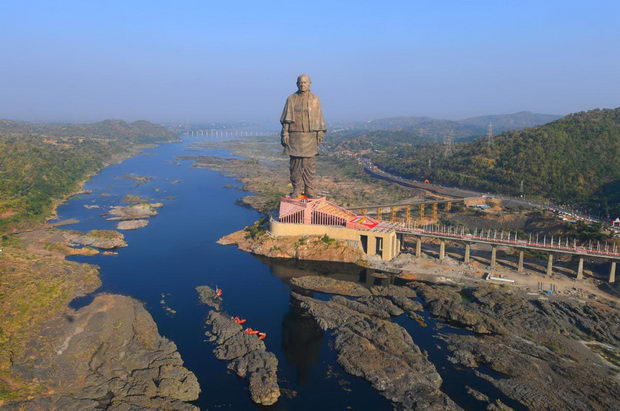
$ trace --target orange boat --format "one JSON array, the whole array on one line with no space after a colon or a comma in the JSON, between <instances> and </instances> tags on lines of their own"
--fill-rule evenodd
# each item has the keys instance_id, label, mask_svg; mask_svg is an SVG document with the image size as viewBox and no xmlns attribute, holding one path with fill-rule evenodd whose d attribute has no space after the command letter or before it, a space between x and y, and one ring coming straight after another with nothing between
<instances>
[{"instance_id":1,"label":"orange boat","mask_svg":"<svg viewBox=\"0 0 620 411\"><path fill-rule=\"evenodd\" d=\"M248 328L243 332L246 334L250 335L254 335L259 334L259 331L257 330L253 330L252 328Z\"/></svg>"},{"instance_id":2,"label":"orange boat","mask_svg":"<svg viewBox=\"0 0 620 411\"><path fill-rule=\"evenodd\" d=\"M240 324L240 325L245 323L247 321L246 319L242 319L238 317L233 317L232 319L235 323Z\"/></svg>"},{"instance_id":3,"label":"orange boat","mask_svg":"<svg viewBox=\"0 0 620 411\"><path fill-rule=\"evenodd\" d=\"M258 333L258 337L260 340L264 340L266 338L267 334L262 332L260 332Z\"/></svg>"},{"instance_id":4,"label":"orange boat","mask_svg":"<svg viewBox=\"0 0 620 411\"><path fill-rule=\"evenodd\" d=\"M221 297L223 293L221 289L217 288L216 287L215 295L216 293L216 297Z\"/></svg>"}]
</instances>

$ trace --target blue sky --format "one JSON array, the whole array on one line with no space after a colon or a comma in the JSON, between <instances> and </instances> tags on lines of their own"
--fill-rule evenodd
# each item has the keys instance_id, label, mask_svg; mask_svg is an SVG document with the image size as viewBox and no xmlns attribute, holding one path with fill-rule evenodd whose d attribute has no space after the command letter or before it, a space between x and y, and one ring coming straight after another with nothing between
<instances>
[{"instance_id":1,"label":"blue sky","mask_svg":"<svg viewBox=\"0 0 620 411\"><path fill-rule=\"evenodd\" d=\"M144 119L159 121L246 121L277 122L285 97L295 90L295 77L305 71L313 77L313 91L322 98L327 121L360 120L403 115L420 115L452 119L525 110L561 114L595 108L620 106L620 1L509 1L422 0L371 2L363 1L129 1L98 0L64 1L3 0L0 4L0 118L45 121L94 121L107 118Z\"/></svg>"}]
</instances>

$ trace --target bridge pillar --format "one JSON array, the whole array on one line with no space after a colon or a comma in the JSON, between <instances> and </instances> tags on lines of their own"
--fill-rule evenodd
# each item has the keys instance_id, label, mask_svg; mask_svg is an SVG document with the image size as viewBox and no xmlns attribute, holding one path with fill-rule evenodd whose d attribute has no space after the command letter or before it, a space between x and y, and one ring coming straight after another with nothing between
<instances>
[{"instance_id":1,"label":"bridge pillar","mask_svg":"<svg viewBox=\"0 0 620 411\"><path fill-rule=\"evenodd\" d=\"M610 269L608 282L610 283L614 283L615 282L616 266L616 261L612 261L611 264Z\"/></svg>"},{"instance_id":2,"label":"bridge pillar","mask_svg":"<svg viewBox=\"0 0 620 411\"><path fill-rule=\"evenodd\" d=\"M425 207L425 205L424 204L420 204L419 207L419 217L422 218L424 217Z\"/></svg>"},{"instance_id":3,"label":"bridge pillar","mask_svg":"<svg viewBox=\"0 0 620 411\"><path fill-rule=\"evenodd\" d=\"M381 207L377 207L376 212L377 221L378 220L382 220L382 209Z\"/></svg>"},{"instance_id":4,"label":"bridge pillar","mask_svg":"<svg viewBox=\"0 0 620 411\"><path fill-rule=\"evenodd\" d=\"M546 274L550 276L553 274L553 254L550 253L548 256L548 260L547 265Z\"/></svg>"},{"instance_id":5,"label":"bridge pillar","mask_svg":"<svg viewBox=\"0 0 620 411\"><path fill-rule=\"evenodd\" d=\"M410 224L411 222L411 206L406 206L405 209L405 218L406 224Z\"/></svg>"},{"instance_id":6,"label":"bridge pillar","mask_svg":"<svg viewBox=\"0 0 620 411\"><path fill-rule=\"evenodd\" d=\"M471 245L468 243L466 243L465 246L464 262L465 264L469 264L470 263L471 249Z\"/></svg>"},{"instance_id":7,"label":"bridge pillar","mask_svg":"<svg viewBox=\"0 0 620 411\"><path fill-rule=\"evenodd\" d=\"M432 217L433 219L437 219L438 217L438 205L437 203L433 203L432 206Z\"/></svg>"},{"instance_id":8,"label":"bridge pillar","mask_svg":"<svg viewBox=\"0 0 620 411\"><path fill-rule=\"evenodd\" d=\"M524 252L523 250L519 250L519 256L517 270L519 272L523 272L524 268Z\"/></svg>"},{"instance_id":9,"label":"bridge pillar","mask_svg":"<svg viewBox=\"0 0 620 411\"><path fill-rule=\"evenodd\" d=\"M416 256L417 258L421 258L422 256L422 242L420 237L417 237L416 242Z\"/></svg>"},{"instance_id":10,"label":"bridge pillar","mask_svg":"<svg viewBox=\"0 0 620 411\"><path fill-rule=\"evenodd\" d=\"M584 259L583 257L579 257L576 280L582 280L583 278L583 269Z\"/></svg>"},{"instance_id":11,"label":"bridge pillar","mask_svg":"<svg viewBox=\"0 0 620 411\"><path fill-rule=\"evenodd\" d=\"M448 212L451 210L452 202L448 201L445 205L445 211Z\"/></svg>"},{"instance_id":12,"label":"bridge pillar","mask_svg":"<svg viewBox=\"0 0 620 411\"><path fill-rule=\"evenodd\" d=\"M439 259L441 261L443 261L445 258L445 241L441 240L440 241Z\"/></svg>"},{"instance_id":13,"label":"bridge pillar","mask_svg":"<svg viewBox=\"0 0 620 411\"><path fill-rule=\"evenodd\" d=\"M397 218L397 211L398 211L396 207L390 207L390 220L391 222L395 222Z\"/></svg>"},{"instance_id":14,"label":"bridge pillar","mask_svg":"<svg viewBox=\"0 0 620 411\"><path fill-rule=\"evenodd\" d=\"M495 246L492 246L491 257L490 268L492 268L492 269L496 267L496 254L497 250Z\"/></svg>"}]
</instances>

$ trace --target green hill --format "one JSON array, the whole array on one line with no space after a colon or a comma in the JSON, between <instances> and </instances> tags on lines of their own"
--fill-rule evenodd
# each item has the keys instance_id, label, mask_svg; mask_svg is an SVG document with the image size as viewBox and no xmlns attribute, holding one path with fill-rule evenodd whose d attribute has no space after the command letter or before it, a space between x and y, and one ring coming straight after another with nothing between
<instances>
[{"instance_id":1,"label":"green hill","mask_svg":"<svg viewBox=\"0 0 620 411\"><path fill-rule=\"evenodd\" d=\"M75 191L83 180L103 167L128 155L136 150L139 144L172 141L176 140L176 136L163 127L144 121L131 123L115 120L109 120L92 124L60 124L46 125L0 120L0 233L22 229L41 222L51 213L54 202L63 198Z\"/></svg>"},{"instance_id":2,"label":"green hill","mask_svg":"<svg viewBox=\"0 0 620 411\"><path fill-rule=\"evenodd\" d=\"M387 170L405 176L418 179L431 178L435 182L517 195L536 196L560 202L586 206L603 213L615 216L620 215L620 108L575 113L548 124L523 130L506 132L495 137L492 147L488 145L484 137L470 143L455 144L452 154L448 154L436 144L424 144L408 147L401 145L385 145L371 155L376 163Z\"/></svg>"}]
</instances>

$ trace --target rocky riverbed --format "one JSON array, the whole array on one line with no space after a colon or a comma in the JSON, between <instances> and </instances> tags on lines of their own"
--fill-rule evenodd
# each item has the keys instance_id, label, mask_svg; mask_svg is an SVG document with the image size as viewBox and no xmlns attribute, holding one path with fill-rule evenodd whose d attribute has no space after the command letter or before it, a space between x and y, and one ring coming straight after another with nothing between
<instances>
[{"instance_id":1,"label":"rocky riverbed","mask_svg":"<svg viewBox=\"0 0 620 411\"><path fill-rule=\"evenodd\" d=\"M169 409L188 410L197 408L187 402L197 400L200 389L196 376L186 369L174 343L160 336L153 318L137 300L120 295L104 294L95 297L91 303L77 310L67 307L74 298L93 292L101 285L97 267L64 260L64 256L79 254L89 255L98 253L98 249L111 250L127 245L123 235L113 230L92 230L85 232L48 228L21 233L1 248L0 283L3 291L0 296L0 305L3 315L0 321L0 405L12 409Z\"/></svg>"},{"instance_id":2,"label":"rocky riverbed","mask_svg":"<svg viewBox=\"0 0 620 411\"><path fill-rule=\"evenodd\" d=\"M425 310L439 323L472 331L468 333L436 331L436 337L446 343L448 358L453 367L470 370L471 375L489 382L505 400L490 397L470 388L466 392L492 409L502 409L508 401L512 407L535 409L616 409L620 404L620 308L613 303L574 300L569 298L532 296L520 290L476 283L450 284L435 284L413 281L404 286L364 287L359 284L318 277L300 277L290 281L299 292L292 292L292 300L299 310L314 319L320 328L333 334L339 363L351 374L363 377L401 409L453 409L458 408L443 391L441 374L416 343L417 334L408 332L394 321L405 311L414 318ZM337 294L326 301L303 294L316 292Z\"/></svg>"},{"instance_id":3,"label":"rocky riverbed","mask_svg":"<svg viewBox=\"0 0 620 411\"><path fill-rule=\"evenodd\" d=\"M498 374L493 375L478 371L483 378L487 379L506 395L531 409L612 409L620 406L620 311L617 305L605 302L581 301L565 298L534 298L514 289L506 290L499 287L442 286L417 283L412 287L424 298L432 315L449 323L471 329L476 334L471 336L445 335L453 363L474 369L483 366ZM607 347L603 351L596 347Z\"/></svg>"},{"instance_id":4,"label":"rocky riverbed","mask_svg":"<svg viewBox=\"0 0 620 411\"><path fill-rule=\"evenodd\" d=\"M174 343L160 336L153 320L141 303L131 298L117 295L98 295L91 304L76 311L69 311L46 322L39 333L27 345L27 350L13 360L12 373L25 381L34 381L45 387L45 391L33 399L10 404L8 409L164 409L190 410L197 408L184 402L197 399L200 389L196 377L186 369Z\"/></svg>"},{"instance_id":5,"label":"rocky riverbed","mask_svg":"<svg viewBox=\"0 0 620 411\"><path fill-rule=\"evenodd\" d=\"M322 330L332 332L335 337L335 349L338 353L337 361L348 373L365 378L386 397L404 409L458 409L454 402L440 390L442 379L431 362L413 341L410 335L400 326L388 320L391 316L403 314L401 310L388 299L384 297L362 297L357 300L349 300L343 297L335 297L326 302L294 293L293 297L298 303L300 307L315 319Z\"/></svg>"},{"instance_id":6,"label":"rocky riverbed","mask_svg":"<svg viewBox=\"0 0 620 411\"><path fill-rule=\"evenodd\" d=\"M18 235L18 237L25 247L34 253L52 255L60 257L71 255L91 255L98 254L100 250L112 250L128 246L124 235L114 230L91 230L86 232L82 232L74 230L62 230L51 227L24 232Z\"/></svg>"}]
</instances>

